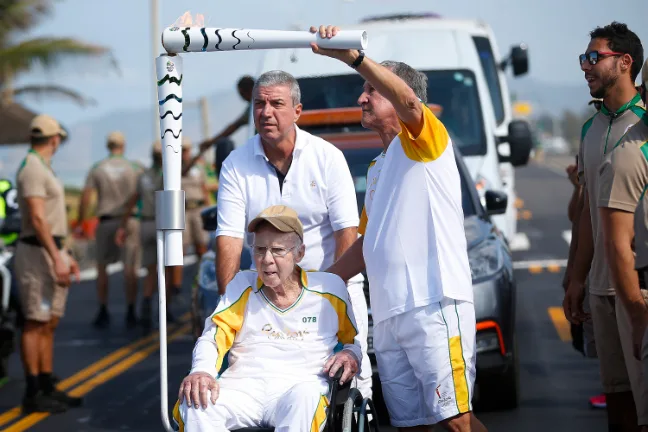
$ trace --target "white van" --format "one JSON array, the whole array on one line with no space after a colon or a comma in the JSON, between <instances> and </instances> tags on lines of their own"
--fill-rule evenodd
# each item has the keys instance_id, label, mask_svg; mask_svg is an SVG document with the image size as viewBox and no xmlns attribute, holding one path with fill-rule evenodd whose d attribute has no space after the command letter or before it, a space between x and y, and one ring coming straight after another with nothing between
<instances>
[{"instance_id":1,"label":"white van","mask_svg":"<svg viewBox=\"0 0 648 432\"><path fill-rule=\"evenodd\" d=\"M344 26L345 29L365 29L369 35L368 56L377 61L388 60L402 61L428 75L428 102L440 105L443 111L439 116L450 132L454 142L459 148L482 196L486 190L497 190L507 193L509 205L506 214L493 217L494 222L510 242L516 232L517 216L512 168L508 172L506 166L525 164L528 159L531 141L528 125L512 120L510 103L505 80L497 65L498 52L492 47L493 70L484 53L493 35L487 27L470 21L450 20L426 17L407 16L397 18L373 18L354 26ZM363 79L351 68L333 59L313 55L309 48L290 50L270 50L265 52L259 73L277 69L287 71L298 79L301 90L303 106L305 110L325 109L357 106L357 100L362 91ZM505 140L511 144L506 158L498 153L498 145ZM492 97L491 93L497 94L498 84L500 100ZM485 69L491 75L490 86Z\"/></svg>"}]
</instances>

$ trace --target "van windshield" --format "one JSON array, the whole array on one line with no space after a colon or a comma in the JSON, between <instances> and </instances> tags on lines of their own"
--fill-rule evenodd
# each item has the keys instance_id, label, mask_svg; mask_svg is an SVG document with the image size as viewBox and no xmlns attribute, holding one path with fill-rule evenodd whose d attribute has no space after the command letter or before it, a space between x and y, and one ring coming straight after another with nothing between
<instances>
[{"instance_id":1,"label":"van windshield","mask_svg":"<svg viewBox=\"0 0 648 432\"><path fill-rule=\"evenodd\" d=\"M475 76L471 70L446 70L424 71L428 78L428 102L441 105L443 110L439 117L451 134L453 141L459 148L464 156L485 155L487 148L481 108ZM312 77L298 79L301 91L301 99L305 110L350 107L356 107L358 98L362 92L364 80L360 75L356 74Z\"/></svg>"}]
</instances>

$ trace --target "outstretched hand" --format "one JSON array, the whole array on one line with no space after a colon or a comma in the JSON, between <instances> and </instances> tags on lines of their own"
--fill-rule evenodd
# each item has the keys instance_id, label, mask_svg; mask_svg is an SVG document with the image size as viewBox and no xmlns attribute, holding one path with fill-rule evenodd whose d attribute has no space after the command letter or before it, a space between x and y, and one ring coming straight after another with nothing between
<instances>
[{"instance_id":1,"label":"outstretched hand","mask_svg":"<svg viewBox=\"0 0 648 432\"><path fill-rule=\"evenodd\" d=\"M314 53L340 60L350 66L354 62L358 55L358 51L349 49L333 49L323 48L313 41L310 45ZM311 26L309 31L312 33L319 33L320 37L326 39L334 38L340 29L336 26L328 26L320 25L319 27Z\"/></svg>"}]
</instances>

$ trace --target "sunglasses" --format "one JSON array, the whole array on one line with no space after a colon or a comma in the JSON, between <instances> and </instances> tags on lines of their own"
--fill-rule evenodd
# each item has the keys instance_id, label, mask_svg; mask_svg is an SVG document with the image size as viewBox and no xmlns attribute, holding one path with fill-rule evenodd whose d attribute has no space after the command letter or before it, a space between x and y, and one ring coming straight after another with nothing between
<instances>
[{"instance_id":1,"label":"sunglasses","mask_svg":"<svg viewBox=\"0 0 648 432\"><path fill-rule=\"evenodd\" d=\"M582 66L587 60L591 66L596 65L599 60L606 57L615 56L621 56L625 53L614 52L592 51L591 52L579 55L579 62Z\"/></svg>"}]
</instances>

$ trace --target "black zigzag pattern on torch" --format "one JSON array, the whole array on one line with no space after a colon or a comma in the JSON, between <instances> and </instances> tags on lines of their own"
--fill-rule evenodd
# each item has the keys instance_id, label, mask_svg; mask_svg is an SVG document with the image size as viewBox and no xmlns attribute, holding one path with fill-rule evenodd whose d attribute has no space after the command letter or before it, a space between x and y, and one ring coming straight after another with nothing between
<instances>
[{"instance_id":1,"label":"black zigzag pattern on torch","mask_svg":"<svg viewBox=\"0 0 648 432\"><path fill-rule=\"evenodd\" d=\"M183 114L181 113L176 117L171 110L167 110L160 118L160 119L164 119L166 117L170 114L175 120L179 120L182 116Z\"/></svg>"},{"instance_id":2,"label":"black zigzag pattern on torch","mask_svg":"<svg viewBox=\"0 0 648 432\"><path fill-rule=\"evenodd\" d=\"M236 50L236 46L240 44L241 42L241 40L235 35L236 31L235 29L233 32L232 30L232 36L238 41L237 43L233 45L232 49L235 50Z\"/></svg>"},{"instance_id":3,"label":"black zigzag pattern on torch","mask_svg":"<svg viewBox=\"0 0 648 432\"><path fill-rule=\"evenodd\" d=\"M161 138L164 138L167 132L171 132L171 133L176 139L179 138L180 134L182 133L182 129L180 129L177 135L174 133L172 129L166 129L162 135L161 134Z\"/></svg>"},{"instance_id":4,"label":"black zigzag pattern on torch","mask_svg":"<svg viewBox=\"0 0 648 432\"><path fill-rule=\"evenodd\" d=\"M218 37L218 41L215 46L216 51L217 50L221 50L219 46L222 42L222 38L219 33L220 29L216 29L215 32L216 36Z\"/></svg>"},{"instance_id":5,"label":"black zigzag pattern on torch","mask_svg":"<svg viewBox=\"0 0 648 432\"><path fill-rule=\"evenodd\" d=\"M174 94L169 94L166 98L160 101L159 100L159 105L161 106L168 101L172 99L174 99L179 102L182 103L182 98L181 98Z\"/></svg>"},{"instance_id":6,"label":"black zigzag pattern on torch","mask_svg":"<svg viewBox=\"0 0 648 432\"><path fill-rule=\"evenodd\" d=\"M248 30L247 35L252 41L248 46L248 50L252 45L253 43L254 45L255 39L250 36L250 32Z\"/></svg>"},{"instance_id":7,"label":"black zigzag pattern on torch","mask_svg":"<svg viewBox=\"0 0 648 432\"><path fill-rule=\"evenodd\" d=\"M183 30L180 32L184 35L185 43L183 47L183 51L187 52L187 50L190 44L190 37L188 33L188 32L190 29L190 27L188 27Z\"/></svg>"},{"instance_id":8,"label":"black zigzag pattern on torch","mask_svg":"<svg viewBox=\"0 0 648 432\"><path fill-rule=\"evenodd\" d=\"M167 74L167 75L160 80L158 80L157 84L158 86L162 86L165 82L174 83L180 85L182 84L183 75L181 75L179 79L175 77L173 77Z\"/></svg>"},{"instance_id":9,"label":"black zigzag pattern on torch","mask_svg":"<svg viewBox=\"0 0 648 432\"><path fill-rule=\"evenodd\" d=\"M203 42L202 50L203 52L207 50L206 49L208 45L208 38L205 31L205 28L201 28L200 31L204 39L204 44Z\"/></svg>"}]
</instances>

